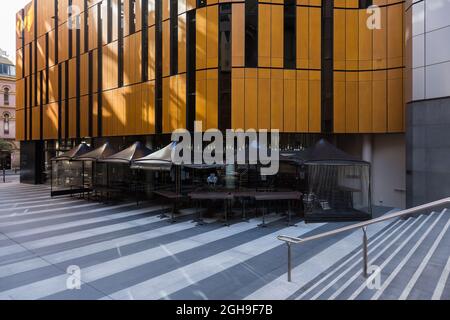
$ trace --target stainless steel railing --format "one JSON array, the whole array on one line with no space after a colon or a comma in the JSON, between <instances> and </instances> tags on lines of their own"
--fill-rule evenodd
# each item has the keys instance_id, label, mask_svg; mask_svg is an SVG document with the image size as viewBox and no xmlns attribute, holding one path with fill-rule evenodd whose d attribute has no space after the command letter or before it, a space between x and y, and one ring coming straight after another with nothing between
<instances>
[{"instance_id":1,"label":"stainless steel railing","mask_svg":"<svg viewBox=\"0 0 450 320\"><path fill-rule=\"evenodd\" d=\"M363 233L362 247L363 259L363 273L365 277L368 277L368 250L367 227L379 223L387 221L392 219L409 216L423 211L450 204L450 197L444 199L397 212L385 215L368 221L355 224L331 231L305 238L297 238L283 235L277 236L278 240L283 241L287 244L288 252L288 281L291 282L292 260L292 245L300 244L337 235L341 233L358 229L362 229Z\"/></svg>"}]
</instances>

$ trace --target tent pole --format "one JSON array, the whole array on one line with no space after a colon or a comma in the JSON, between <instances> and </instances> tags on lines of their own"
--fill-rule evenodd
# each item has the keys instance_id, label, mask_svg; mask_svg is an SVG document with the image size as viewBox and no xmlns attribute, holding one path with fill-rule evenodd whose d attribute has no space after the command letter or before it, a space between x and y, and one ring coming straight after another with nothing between
<instances>
[{"instance_id":1,"label":"tent pole","mask_svg":"<svg viewBox=\"0 0 450 320\"><path fill-rule=\"evenodd\" d=\"M179 194L181 193L181 166L176 166L176 193Z\"/></svg>"},{"instance_id":2,"label":"tent pole","mask_svg":"<svg viewBox=\"0 0 450 320\"><path fill-rule=\"evenodd\" d=\"M83 197L84 199L85 180L85 175L84 177L85 171L85 163L86 162L82 161L82 185Z\"/></svg>"},{"instance_id":3,"label":"tent pole","mask_svg":"<svg viewBox=\"0 0 450 320\"><path fill-rule=\"evenodd\" d=\"M369 168L369 197L368 201L369 209L369 213L372 219L373 215L372 206L372 166L370 163Z\"/></svg>"},{"instance_id":4,"label":"tent pole","mask_svg":"<svg viewBox=\"0 0 450 320\"><path fill-rule=\"evenodd\" d=\"M51 165L52 163L51 168L51 195L52 197L53 189L53 161L51 161Z\"/></svg>"}]
</instances>

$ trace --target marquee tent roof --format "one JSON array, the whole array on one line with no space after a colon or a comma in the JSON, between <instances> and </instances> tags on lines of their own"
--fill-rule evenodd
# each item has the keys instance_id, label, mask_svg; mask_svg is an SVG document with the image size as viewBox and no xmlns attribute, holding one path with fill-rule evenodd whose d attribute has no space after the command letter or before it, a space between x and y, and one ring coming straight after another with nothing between
<instances>
[{"instance_id":1,"label":"marquee tent roof","mask_svg":"<svg viewBox=\"0 0 450 320\"><path fill-rule=\"evenodd\" d=\"M332 164L353 164L357 163L369 165L369 162L364 161L359 158L349 154L339 149L335 146L324 139L319 140L315 146L309 149L307 149L305 155L304 154L306 164L310 164L318 162L322 163L326 162Z\"/></svg>"},{"instance_id":2,"label":"marquee tent roof","mask_svg":"<svg viewBox=\"0 0 450 320\"><path fill-rule=\"evenodd\" d=\"M175 147L177 143L173 142L164 148L157 151L149 155L137 159L133 161L132 169L138 169L160 171L170 171L173 164L172 159L172 151Z\"/></svg>"},{"instance_id":3,"label":"marquee tent roof","mask_svg":"<svg viewBox=\"0 0 450 320\"><path fill-rule=\"evenodd\" d=\"M118 153L112 155L106 158L101 160L101 162L110 163L114 163L131 164L135 160L146 156L151 153L151 150L146 147L140 142L135 142L132 146Z\"/></svg>"},{"instance_id":4,"label":"marquee tent roof","mask_svg":"<svg viewBox=\"0 0 450 320\"><path fill-rule=\"evenodd\" d=\"M321 163L322 164L339 164L343 165L348 164L356 164L356 163L368 165L371 163L364 161L359 158L349 154L339 149L335 146L324 139L321 139L312 147L303 151L284 151L280 152L280 161L289 162L297 165Z\"/></svg>"},{"instance_id":5,"label":"marquee tent roof","mask_svg":"<svg viewBox=\"0 0 450 320\"><path fill-rule=\"evenodd\" d=\"M85 161L98 161L103 160L115 154L116 152L108 142L98 148L92 151L77 157L76 160Z\"/></svg>"},{"instance_id":6,"label":"marquee tent roof","mask_svg":"<svg viewBox=\"0 0 450 320\"><path fill-rule=\"evenodd\" d=\"M52 161L68 161L77 160L77 158L91 151L92 150L90 146L89 147L86 143L82 143L77 146L69 151L57 157L53 158L52 157Z\"/></svg>"}]
</instances>

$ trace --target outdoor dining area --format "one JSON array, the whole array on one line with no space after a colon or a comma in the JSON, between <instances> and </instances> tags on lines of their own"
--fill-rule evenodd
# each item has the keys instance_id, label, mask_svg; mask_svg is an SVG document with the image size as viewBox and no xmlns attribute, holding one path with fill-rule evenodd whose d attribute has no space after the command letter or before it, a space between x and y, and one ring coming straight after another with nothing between
<instances>
[{"instance_id":1,"label":"outdoor dining area","mask_svg":"<svg viewBox=\"0 0 450 320\"><path fill-rule=\"evenodd\" d=\"M308 222L343 221L358 221L370 219L372 215L370 199L370 164L346 153L325 140L321 140L309 149L280 151L278 174L271 176L262 175L258 165L250 164L190 164L176 165L172 160L172 152L176 145L175 141L155 151L148 148L140 141L118 151L108 141L94 149L83 142L71 150L52 159L51 197L66 195L83 197L90 201L111 202L135 200L138 205L143 201L160 202L171 207L169 215L163 214L171 223L175 223L184 209L189 208L195 212L194 220L199 225L204 225L206 219L215 216L226 226L238 221L247 221L252 217L260 217L260 227L268 227L268 216L281 215L288 226L295 225L301 218Z\"/></svg>"}]
</instances>

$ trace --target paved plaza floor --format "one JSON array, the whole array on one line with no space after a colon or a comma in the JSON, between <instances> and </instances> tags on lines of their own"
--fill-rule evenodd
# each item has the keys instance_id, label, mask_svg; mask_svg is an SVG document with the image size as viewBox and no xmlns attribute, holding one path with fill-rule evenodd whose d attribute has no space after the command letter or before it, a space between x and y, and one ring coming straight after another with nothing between
<instances>
[{"instance_id":1,"label":"paved plaza floor","mask_svg":"<svg viewBox=\"0 0 450 320\"><path fill-rule=\"evenodd\" d=\"M225 227L218 219L210 218L204 226L196 226L194 209L185 209L174 224L169 223L169 219L159 217L167 208L157 203L144 203L137 207L135 203L106 204L69 197L51 198L48 186L21 185L18 181L0 185L0 299L249 299L289 299L300 289L349 254L361 247L361 233L355 232L295 247L293 251L293 283L286 282L287 256L286 246L275 237L279 235L302 237L314 235L346 225L342 223L316 224L306 224L299 219L297 227L287 227L284 215L269 214L267 229L258 227L262 217L252 217L248 223L235 218L230 227ZM369 236L373 236L390 225L386 223L369 229Z\"/></svg>"}]
</instances>

